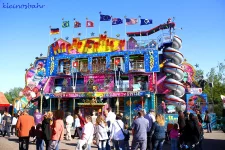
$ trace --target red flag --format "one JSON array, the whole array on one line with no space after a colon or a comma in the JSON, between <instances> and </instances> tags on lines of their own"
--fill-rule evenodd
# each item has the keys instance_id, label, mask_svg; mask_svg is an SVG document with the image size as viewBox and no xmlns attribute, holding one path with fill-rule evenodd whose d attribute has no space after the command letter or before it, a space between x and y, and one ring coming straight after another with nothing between
<instances>
[{"instance_id":1,"label":"red flag","mask_svg":"<svg viewBox=\"0 0 225 150\"><path fill-rule=\"evenodd\" d=\"M90 21L86 21L86 27L94 27L94 22Z\"/></svg>"}]
</instances>

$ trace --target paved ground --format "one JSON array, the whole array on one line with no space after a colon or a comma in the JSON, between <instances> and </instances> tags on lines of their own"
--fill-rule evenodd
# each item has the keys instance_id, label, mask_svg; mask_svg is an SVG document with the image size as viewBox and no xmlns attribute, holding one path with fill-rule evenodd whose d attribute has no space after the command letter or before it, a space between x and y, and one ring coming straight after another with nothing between
<instances>
[{"instance_id":1,"label":"paved ground","mask_svg":"<svg viewBox=\"0 0 225 150\"><path fill-rule=\"evenodd\" d=\"M221 131L213 131L213 133L205 133L205 138L203 142L203 150L225 150L225 133L224 133ZM18 138L14 136L9 139L5 137L0 137L0 150L18 150ZM75 139L71 141L67 141L63 140L60 145L60 150L75 150L75 148L77 140ZM164 145L164 150L170 150L170 145L166 143ZM29 150L34 150L36 149L34 144L30 144ZM98 149L94 146L92 146L92 149Z\"/></svg>"}]
</instances>

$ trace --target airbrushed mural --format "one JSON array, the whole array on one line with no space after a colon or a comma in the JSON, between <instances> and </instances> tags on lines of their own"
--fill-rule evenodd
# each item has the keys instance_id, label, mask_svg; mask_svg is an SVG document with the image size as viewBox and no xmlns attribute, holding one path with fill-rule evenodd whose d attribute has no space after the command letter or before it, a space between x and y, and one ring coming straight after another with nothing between
<instances>
[{"instance_id":1,"label":"airbrushed mural","mask_svg":"<svg viewBox=\"0 0 225 150\"><path fill-rule=\"evenodd\" d=\"M195 110L200 110L200 111L203 115L208 108L207 106L208 102L207 95L205 94L198 95L194 94L186 94L187 107L187 111L191 113L195 113L197 111Z\"/></svg>"},{"instance_id":2,"label":"airbrushed mural","mask_svg":"<svg viewBox=\"0 0 225 150\"><path fill-rule=\"evenodd\" d=\"M17 113L19 110L23 110L25 108L32 108L34 109L37 105L39 103L34 100L40 96L40 92L41 88L43 88L47 80L46 75L45 67L46 63L46 60L38 60L33 64L35 65L31 65L31 68L27 70L26 69L25 82L25 88L19 93L19 97L14 100L14 113ZM29 102L33 101L35 102L31 103Z\"/></svg>"}]
</instances>

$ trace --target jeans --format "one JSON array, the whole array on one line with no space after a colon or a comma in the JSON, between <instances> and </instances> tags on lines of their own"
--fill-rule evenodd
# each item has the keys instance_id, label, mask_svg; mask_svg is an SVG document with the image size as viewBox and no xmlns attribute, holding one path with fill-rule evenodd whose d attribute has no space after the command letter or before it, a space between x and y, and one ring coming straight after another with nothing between
<instances>
[{"instance_id":1,"label":"jeans","mask_svg":"<svg viewBox=\"0 0 225 150\"><path fill-rule=\"evenodd\" d=\"M124 140L113 140L114 145L116 150L124 150Z\"/></svg>"},{"instance_id":2,"label":"jeans","mask_svg":"<svg viewBox=\"0 0 225 150\"><path fill-rule=\"evenodd\" d=\"M13 135L13 130L15 130L15 136L16 134L16 125L11 125L11 135Z\"/></svg>"},{"instance_id":3,"label":"jeans","mask_svg":"<svg viewBox=\"0 0 225 150\"><path fill-rule=\"evenodd\" d=\"M178 150L178 139L176 138L172 138L171 141L171 150Z\"/></svg>"},{"instance_id":4,"label":"jeans","mask_svg":"<svg viewBox=\"0 0 225 150\"><path fill-rule=\"evenodd\" d=\"M150 132L147 132L147 150L152 150L152 139L150 135Z\"/></svg>"},{"instance_id":5,"label":"jeans","mask_svg":"<svg viewBox=\"0 0 225 150\"><path fill-rule=\"evenodd\" d=\"M10 136L10 125L5 125L4 131L3 134L3 138L6 134L7 132L7 136L11 137Z\"/></svg>"},{"instance_id":6,"label":"jeans","mask_svg":"<svg viewBox=\"0 0 225 150\"><path fill-rule=\"evenodd\" d=\"M44 140L37 137L36 142L36 150L44 150Z\"/></svg>"},{"instance_id":7,"label":"jeans","mask_svg":"<svg viewBox=\"0 0 225 150\"><path fill-rule=\"evenodd\" d=\"M212 132L211 123L206 123L207 131L208 132Z\"/></svg>"},{"instance_id":8,"label":"jeans","mask_svg":"<svg viewBox=\"0 0 225 150\"><path fill-rule=\"evenodd\" d=\"M50 150L49 147L50 140L44 139L44 141L46 146L46 150Z\"/></svg>"},{"instance_id":9,"label":"jeans","mask_svg":"<svg viewBox=\"0 0 225 150\"><path fill-rule=\"evenodd\" d=\"M19 137L19 150L28 150L29 148L29 137Z\"/></svg>"},{"instance_id":10,"label":"jeans","mask_svg":"<svg viewBox=\"0 0 225 150\"><path fill-rule=\"evenodd\" d=\"M124 146L125 150L129 150L129 141L124 141Z\"/></svg>"},{"instance_id":11,"label":"jeans","mask_svg":"<svg viewBox=\"0 0 225 150\"><path fill-rule=\"evenodd\" d=\"M106 144L107 140L100 140L98 146L98 150L106 150Z\"/></svg>"},{"instance_id":12,"label":"jeans","mask_svg":"<svg viewBox=\"0 0 225 150\"><path fill-rule=\"evenodd\" d=\"M110 141L110 139L108 139L106 142L106 150L111 150ZM110 137L110 132L107 132L108 136L109 137Z\"/></svg>"},{"instance_id":13,"label":"jeans","mask_svg":"<svg viewBox=\"0 0 225 150\"><path fill-rule=\"evenodd\" d=\"M132 143L131 150L137 150L139 147L140 145L140 150L146 150L147 146L147 140L141 141L134 141L133 139Z\"/></svg>"},{"instance_id":14,"label":"jeans","mask_svg":"<svg viewBox=\"0 0 225 150\"><path fill-rule=\"evenodd\" d=\"M164 141L164 139L158 140L159 139L155 140L154 141L153 146L153 150L162 150Z\"/></svg>"}]
</instances>

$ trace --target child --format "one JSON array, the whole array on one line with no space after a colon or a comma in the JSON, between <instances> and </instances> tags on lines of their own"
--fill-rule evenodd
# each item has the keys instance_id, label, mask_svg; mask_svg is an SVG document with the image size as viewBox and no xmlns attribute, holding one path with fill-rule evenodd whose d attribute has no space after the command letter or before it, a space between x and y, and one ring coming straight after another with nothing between
<instances>
[{"instance_id":1,"label":"child","mask_svg":"<svg viewBox=\"0 0 225 150\"><path fill-rule=\"evenodd\" d=\"M178 125L179 124L175 123L172 130L170 131L171 145L171 150L178 150L178 140L179 134Z\"/></svg>"},{"instance_id":2,"label":"child","mask_svg":"<svg viewBox=\"0 0 225 150\"><path fill-rule=\"evenodd\" d=\"M124 127L124 133L128 135L127 138L125 136L124 142L125 150L129 150L129 141L130 135L128 129L128 124L125 124Z\"/></svg>"}]
</instances>

